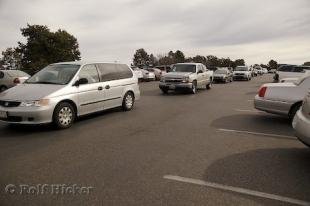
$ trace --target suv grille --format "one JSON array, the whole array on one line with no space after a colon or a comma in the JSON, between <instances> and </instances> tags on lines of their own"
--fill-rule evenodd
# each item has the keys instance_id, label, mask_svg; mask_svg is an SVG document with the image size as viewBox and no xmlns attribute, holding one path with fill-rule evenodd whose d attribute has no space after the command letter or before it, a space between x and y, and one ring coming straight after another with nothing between
<instances>
[{"instance_id":1,"label":"suv grille","mask_svg":"<svg viewBox=\"0 0 310 206\"><path fill-rule=\"evenodd\" d=\"M22 102L12 101L4 101L0 100L0 106L5 107L18 107L21 103Z\"/></svg>"},{"instance_id":2,"label":"suv grille","mask_svg":"<svg viewBox=\"0 0 310 206\"><path fill-rule=\"evenodd\" d=\"M170 83L180 83L184 80L182 79L166 79L165 82Z\"/></svg>"}]
</instances>

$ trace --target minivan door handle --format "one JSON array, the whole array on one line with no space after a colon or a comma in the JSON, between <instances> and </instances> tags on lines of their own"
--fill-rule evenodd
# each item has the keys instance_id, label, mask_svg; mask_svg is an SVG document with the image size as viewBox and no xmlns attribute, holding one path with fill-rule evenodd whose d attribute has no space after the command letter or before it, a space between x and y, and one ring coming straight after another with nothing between
<instances>
[{"instance_id":1,"label":"minivan door handle","mask_svg":"<svg viewBox=\"0 0 310 206\"><path fill-rule=\"evenodd\" d=\"M103 90L103 88L104 87L100 86L98 88L99 92L101 90Z\"/></svg>"},{"instance_id":2,"label":"minivan door handle","mask_svg":"<svg viewBox=\"0 0 310 206\"><path fill-rule=\"evenodd\" d=\"M105 89L110 89L110 87L111 86L107 85L106 84Z\"/></svg>"}]
</instances>

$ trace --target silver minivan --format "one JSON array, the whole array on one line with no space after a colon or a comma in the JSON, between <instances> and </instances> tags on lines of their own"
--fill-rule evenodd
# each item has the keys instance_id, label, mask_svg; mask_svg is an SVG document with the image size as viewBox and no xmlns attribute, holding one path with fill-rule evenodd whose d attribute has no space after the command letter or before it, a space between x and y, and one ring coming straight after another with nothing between
<instances>
[{"instance_id":1,"label":"silver minivan","mask_svg":"<svg viewBox=\"0 0 310 206\"><path fill-rule=\"evenodd\" d=\"M62 62L49 65L23 83L0 94L0 120L10 123L19 124L40 124L53 122L59 129L69 128L77 117L91 113L116 107L122 107L126 112L133 108L135 100L140 99L140 92L137 79L130 67L124 64L112 63L88 62Z\"/></svg>"}]
</instances>

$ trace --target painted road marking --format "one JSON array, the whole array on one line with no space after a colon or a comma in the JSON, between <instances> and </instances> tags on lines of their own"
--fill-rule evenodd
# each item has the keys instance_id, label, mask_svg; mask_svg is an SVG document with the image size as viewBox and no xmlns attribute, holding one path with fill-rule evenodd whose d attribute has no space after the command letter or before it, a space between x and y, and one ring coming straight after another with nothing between
<instances>
[{"instance_id":1,"label":"painted road marking","mask_svg":"<svg viewBox=\"0 0 310 206\"><path fill-rule=\"evenodd\" d=\"M235 109L235 111L240 112L246 112L253 113L264 114L262 113L267 114L264 112L256 110L252 110L240 109Z\"/></svg>"},{"instance_id":2,"label":"painted road marking","mask_svg":"<svg viewBox=\"0 0 310 206\"><path fill-rule=\"evenodd\" d=\"M267 193L256 191L238 187L234 187L220 184L211 182L207 182L202 180L183 177L179 176L170 175L166 175L162 177L165 179L172 180L180 182L198 185L212 188L227 191L243 194L252 196L257 197L274 200L303 206L310 206L310 202L308 202L301 200L296 199Z\"/></svg>"},{"instance_id":3,"label":"painted road marking","mask_svg":"<svg viewBox=\"0 0 310 206\"><path fill-rule=\"evenodd\" d=\"M261 136L265 136L279 138L292 140L296 140L298 139L294 136L282 135L267 133L253 132L249 131L239 130L225 129L221 128L217 130L225 132L231 132L245 134L257 135Z\"/></svg>"}]
</instances>

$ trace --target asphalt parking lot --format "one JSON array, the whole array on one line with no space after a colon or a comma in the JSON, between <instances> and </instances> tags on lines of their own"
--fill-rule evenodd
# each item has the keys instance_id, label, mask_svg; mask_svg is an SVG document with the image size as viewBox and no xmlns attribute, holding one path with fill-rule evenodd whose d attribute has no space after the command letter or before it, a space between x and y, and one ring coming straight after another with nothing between
<instances>
[{"instance_id":1,"label":"asphalt parking lot","mask_svg":"<svg viewBox=\"0 0 310 206\"><path fill-rule=\"evenodd\" d=\"M195 95L176 93L162 95L157 82L140 83L142 97L133 110L125 113L118 109L84 117L67 130L56 131L49 126L36 127L9 126L0 122L0 184L1 188L0 205L162 205L307 205L310 201L310 191L309 187L310 177L310 150L297 140L288 120L284 118L254 110L252 101L262 83L273 81L270 74L252 79L250 82L240 81L229 84L215 84L211 90L201 90ZM19 194L18 187L14 194L5 193L5 187L10 184L18 185L23 184L35 185L40 184L74 184L94 187L89 194Z\"/></svg>"}]
</instances>

